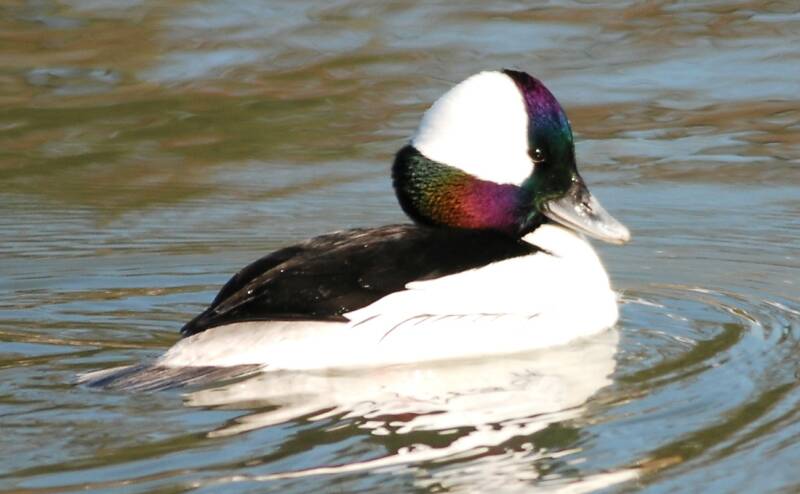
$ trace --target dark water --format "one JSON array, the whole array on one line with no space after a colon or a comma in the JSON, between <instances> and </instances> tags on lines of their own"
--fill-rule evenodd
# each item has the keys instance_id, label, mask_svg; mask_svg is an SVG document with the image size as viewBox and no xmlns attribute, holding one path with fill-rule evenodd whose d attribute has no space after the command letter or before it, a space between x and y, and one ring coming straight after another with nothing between
<instances>
[{"instance_id":1,"label":"dark water","mask_svg":"<svg viewBox=\"0 0 800 494\"><path fill-rule=\"evenodd\" d=\"M800 9L795 2L552 2L535 7L508 2L451 3L370 2L302 3L68 0L60 2L10 0L0 8L0 490L38 493L89 490L108 492L494 492L629 492L796 492L800 490L800 74ZM618 328L577 347L501 359L355 372L272 375L216 387L138 395L75 387L75 374L155 357L177 339L177 327L203 307L234 270L278 246L333 229L403 221L388 181L388 164L427 106L449 86L476 71L504 67L525 69L547 82L574 122L581 168L594 193L634 232L634 242L622 248L597 245L624 302Z\"/></svg>"}]
</instances>

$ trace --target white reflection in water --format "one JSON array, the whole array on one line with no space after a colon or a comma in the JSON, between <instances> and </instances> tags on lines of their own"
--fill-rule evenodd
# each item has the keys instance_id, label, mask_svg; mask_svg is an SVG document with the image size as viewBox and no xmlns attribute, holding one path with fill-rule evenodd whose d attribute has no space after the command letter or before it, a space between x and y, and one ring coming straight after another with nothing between
<instances>
[{"instance_id":1,"label":"white reflection in water","mask_svg":"<svg viewBox=\"0 0 800 494\"><path fill-rule=\"evenodd\" d=\"M495 482L501 474L505 482L531 480L539 476L533 464L536 459L550 455L525 439L524 446L513 451L492 452L491 448L513 439L529 436L553 423L580 418L587 400L600 389L612 383L619 333L614 329L574 344L536 352L491 358L345 371L264 373L244 381L189 393L185 402L192 407L228 407L255 402L274 405L275 409L249 414L208 434L212 437L228 436L284 423L302 417L312 421L342 415L341 419L357 418L362 420L360 427L374 436L403 435L424 431L436 433L447 445L435 447L414 442L380 458L266 475L238 475L215 479L212 483L263 480L366 470L391 471L397 469L407 471L409 465L421 462L439 462L464 457L496 457L469 463L469 486L473 489L485 482ZM455 485L463 482L463 463L427 475L424 484L439 483ZM628 479L637 473L623 469L607 479L605 484ZM585 481L594 488L606 477L601 475ZM572 492L580 492L577 485L571 483Z\"/></svg>"}]
</instances>

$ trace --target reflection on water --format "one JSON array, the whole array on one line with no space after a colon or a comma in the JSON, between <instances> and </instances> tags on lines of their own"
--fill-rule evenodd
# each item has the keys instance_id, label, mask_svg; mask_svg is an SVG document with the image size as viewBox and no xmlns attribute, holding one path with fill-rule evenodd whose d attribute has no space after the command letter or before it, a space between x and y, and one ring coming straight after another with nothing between
<instances>
[{"instance_id":1,"label":"reflection on water","mask_svg":"<svg viewBox=\"0 0 800 494\"><path fill-rule=\"evenodd\" d=\"M554 2L534 7L501 1L460 4L263 2L19 1L0 5L0 412L1 490L56 492L93 488L113 491L272 491L480 492L626 490L632 486L653 491L786 491L799 490L800 393L796 357L800 344L800 115L795 100L800 88L800 13L794 2ZM427 105L451 84L478 70L512 66L535 73L554 91L573 120L581 168L596 195L634 231L634 242L623 248L599 246L624 303L618 330L579 345L541 354L430 366L379 369L357 374L284 374L146 395L98 391L72 385L76 374L153 358L175 341L179 325L203 307L231 272L275 247L332 229L404 221L388 182L388 165Z\"/></svg>"},{"instance_id":2,"label":"reflection on water","mask_svg":"<svg viewBox=\"0 0 800 494\"><path fill-rule=\"evenodd\" d=\"M188 393L185 404L196 407L237 406L261 403L270 408L242 416L209 433L209 437L223 437L281 424L298 416L316 422L334 418L340 423L347 422L385 445L388 454L365 460L324 467L262 475L248 474L244 478L279 479L345 471L401 468L406 469L421 462L443 463L456 458L507 455L495 449L500 445L517 442L517 437L533 435L553 424L580 417L583 403L598 390L611 383L609 377L615 366L614 355L619 338L616 330L566 349L474 361L416 365L354 371L268 373L229 385ZM509 484L537 478L537 471L531 468L531 459L543 456L541 451L532 451L529 444L514 446L513 461L507 463L499 461L470 463L467 470L456 475L452 467L433 472L423 485L460 485L479 490L500 480L495 468L503 463L502 478ZM242 480L238 476L215 479L214 483ZM431 443L425 439L428 435L436 437Z\"/></svg>"}]
</instances>

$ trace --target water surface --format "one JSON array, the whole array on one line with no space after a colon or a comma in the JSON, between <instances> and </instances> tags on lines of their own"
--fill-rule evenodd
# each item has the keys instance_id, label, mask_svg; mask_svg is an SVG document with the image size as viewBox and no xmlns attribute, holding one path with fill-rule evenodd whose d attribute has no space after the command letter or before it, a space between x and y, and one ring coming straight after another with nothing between
<instances>
[{"instance_id":1,"label":"water surface","mask_svg":"<svg viewBox=\"0 0 800 494\"><path fill-rule=\"evenodd\" d=\"M441 4L403 2L267 3L257 2L45 1L7 1L0 9L0 487L12 492L435 492L626 491L793 492L800 490L800 258L800 13L793 2L549 2L533 7L512 2ZM387 167L427 106L452 84L481 69L525 69L545 81L565 107L573 123L581 172L604 205L633 230L634 242L622 248L597 244L624 305L618 328L575 347L506 358L366 371L264 376L238 383L146 394L101 391L74 385L75 374L153 358L176 341L179 326L204 307L231 272L277 247L334 229L405 221L392 194Z\"/></svg>"}]
</instances>

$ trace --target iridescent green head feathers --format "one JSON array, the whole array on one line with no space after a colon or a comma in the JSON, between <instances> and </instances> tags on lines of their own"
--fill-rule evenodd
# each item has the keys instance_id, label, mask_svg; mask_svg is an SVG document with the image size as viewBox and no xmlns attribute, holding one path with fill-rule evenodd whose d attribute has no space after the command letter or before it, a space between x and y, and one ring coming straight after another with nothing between
<instances>
[{"instance_id":1,"label":"iridescent green head feathers","mask_svg":"<svg viewBox=\"0 0 800 494\"><path fill-rule=\"evenodd\" d=\"M607 241L622 243L629 237L626 229L607 214L588 192L576 168L573 136L566 114L550 91L538 80L523 72L506 70L501 72L483 72L466 79L439 98L425 114L415 136L397 155L393 168L394 185L398 199L405 212L418 223L445 227L489 229L501 231L514 236L521 236L533 230L547 218ZM569 201L585 204L584 211L579 211L563 201ZM600 211L604 216L594 218Z\"/></svg>"}]
</instances>

